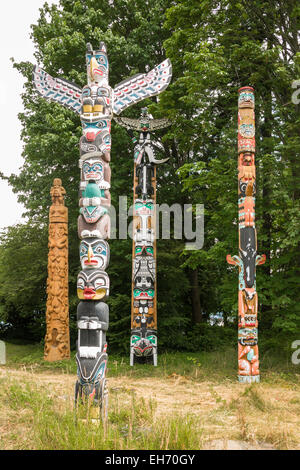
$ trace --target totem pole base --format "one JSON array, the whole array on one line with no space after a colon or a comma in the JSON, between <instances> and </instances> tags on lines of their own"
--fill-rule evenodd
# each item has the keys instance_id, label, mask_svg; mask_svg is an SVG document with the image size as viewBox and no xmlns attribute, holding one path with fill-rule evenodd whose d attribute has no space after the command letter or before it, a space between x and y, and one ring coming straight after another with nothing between
<instances>
[{"instance_id":1,"label":"totem pole base","mask_svg":"<svg viewBox=\"0 0 300 470\"><path fill-rule=\"evenodd\" d=\"M75 415L76 421L98 423L101 421L105 424L108 418L108 394L107 381L105 378L96 384L88 384L82 385L78 380L75 385Z\"/></svg>"},{"instance_id":2,"label":"totem pole base","mask_svg":"<svg viewBox=\"0 0 300 470\"><path fill-rule=\"evenodd\" d=\"M134 355L132 351L130 354L130 366L134 366Z\"/></svg>"},{"instance_id":3,"label":"totem pole base","mask_svg":"<svg viewBox=\"0 0 300 470\"><path fill-rule=\"evenodd\" d=\"M53 362L57 361L66 360L70 359L70 356L66 355L65 354L63 358L62 355L57 346L51 346L50 349L48 349L47 355L44 356L44 360L49 362Z\"/></svg>"},{"instance_id":4,"label":"totem pole base","mask_svg":"<svg viewBox=\"0 0 300 470\"><path fill-rule=\"evenodd\" d=\"M238 375L238 379L239 383L260 383L260 375L252 376L244 376Z\"/></svg>"},{"instance_id":5,"label":"totem pole base","mask_svg":"<svg viewBox=\"0 0 300 470\"><path fill-rule=\"evenodd\" d=\"M157 367L157 353L153 353L153 355L149 356L137 356L133 353L130 353L130 366L134 366L136 364L153 364L154 367Z\"/></svg>"},{"instance_id":6,"label":"totem pole base","mask_svg":"<svg viewBox=\"0 0 300 470\"><path fill-rule=\"evenodd\" d=\"M153 353L153 364L156 368L157 366L157 352Z\"/></svg>"}]
</instances>

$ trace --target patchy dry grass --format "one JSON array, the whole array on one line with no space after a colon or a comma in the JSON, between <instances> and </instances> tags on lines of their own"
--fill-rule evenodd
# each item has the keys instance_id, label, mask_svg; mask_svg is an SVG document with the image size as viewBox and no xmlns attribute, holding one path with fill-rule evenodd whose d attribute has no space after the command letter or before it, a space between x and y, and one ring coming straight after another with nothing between
<instances>
[{"instance_id":1,"label":"patchy dry grass","mask_svg":"<svg viewBox=\"0 0 300 470\"><path fill-rule=\"evenodd\" d=\"M189 353L179 352L159 354L158 367L142 364L137 364L131 368L129 364L129 356L122 356L114 354L109 354L109 377L130 377L133 384L138 379L149 378L167 378L171 376L179 376L183 379L192 380L197 382L208 381L215 383L225 382L235 383L237 378L237 351L234 347L222 350L209 352ZM38 373L43 372L76 374L75 351L70 360L60 361L52 363L43 360L43 349L41 345L20 345L7 343L7 366L16 369L32 370ZM261 373L264 383L277 384L286 384L299 383L300 367L292 364L287 355L281 357L265 352L260 362Z\"/></svg>"},{"instance_id":2,"label":"patchy dry grass","mask_svg":"<svg viewBox=\"0 0 300 470\"><path fill-rule=\"evenodd\" d=\"M206 448L227 449L300 449L300 375L289 371L272 371L271 375L263 376L262 383L249 385L237 383L235 375L226 368L223 374L218 370L210 376L208 366L203 368L203 358L196 357L173 365L173 369L161 358L160 368L155 369L148 364L131 370L124 358L111 358L114 373L108 372L109 400L109 418L107 427L94 423L89 426L86 421L79 421L75 426L73 403L76 377L71 362L52 364L52 369L43 363L33 350L30 354L23 354L22 361L17 361L20 350L14 359L9 358L8 365L0 368L0 449L145 449L154 450L185 449L190 450ZM206 360L206 364L215 361L216 355Z\"/></svg>"},{"instance_id":3,"label":"patchy dry grass","mask_svg":"<svg viewBox=\"0 0 300 470\"><path fill-rule=\"evenodd\" d=\"M0 449L49 449L53 450L82 449L145 449L153 450L162 449L186 449L201 448L203 444L201 425L199 418L195 414L190 415L183 412L173 413L157 413L157 404L155 400L146 398L138 393L125 383L116 383L116 379L112 379L109 397L110 402L108 423L105 427L100 422L90 421L90 426L88 419L79 420L75 424L73 402L73 389L75 380L75 376L42 374L26 371L1 369L0 382L1 386L0 403Z\"/></svg>"},{"instance_id":4,"label":"patchy dry grass","mask_svg":"<svg viewBox=\"0 0 300 470\"><path fill-rule=\"evenodd\" d=\"M208 381L199 383L177 375L165 379L149 377L137 380L133 383L129 377L109 378L109 419L107 428L93 424L89 427L84 421L75 425L73 405L73 394L76 377L72 374L59 374L39 373L29 370L17 370L0 368L0 449L164 449L190 449L213 448L215 443L228 441L242 442L245 448L263 448L288 449L300 449L299 383L288 387L274 386L267 384L243 385L237 383L217 384Z\"/></svg>"}]
</instances>

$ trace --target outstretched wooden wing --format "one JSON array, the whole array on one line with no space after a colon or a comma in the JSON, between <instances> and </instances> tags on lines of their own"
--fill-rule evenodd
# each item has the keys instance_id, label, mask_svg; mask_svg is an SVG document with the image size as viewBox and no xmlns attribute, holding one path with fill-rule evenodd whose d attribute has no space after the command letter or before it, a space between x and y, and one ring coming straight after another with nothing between
<instances>
[{"instance_id":1,"label":"outstretched wooden wing","mask_svg":"<svg viewBox=\"0 0 300 470\"><path fill-rule=\"evenodd\" d=\"M120 125L125 128L134 130L139 131L146 130L144 131L150 132L155 130L164 128L171 125L171 122L167 119L150 119L146 121L147 120L138 119L134 119L122 117L115 117L114 120ZM143 128L144 123L147 124Z\"/></svg>"},{"instance_id":2,"label":"outstretched wooden wing","mask_svg":"<svg viewBox=\"0 0 300 470\"><path fill-rule=\"evenodd\" d=\"M171 80L172 74L172 66L170 60L167 59L146 74L139 74L127 79L116 86L114 90L114 99L113 112L118 115L126 108L146 98L157 95L166 89Z\"/></svg>"},{"instance_id":3,"label":"outstretched wooden wing","mask_svg":"<svg viewBox=\"0 0 300 470\"><path fill-rule=\"evenodd\" d=\"M81 101L81 89L77 86L66 80L57 78L54 78L39 67L35 66L33 73L33 81L35 86L37 90L44 98L57 102L70 109L80 114L82 102Z\"/></svg>"}]
</instances>

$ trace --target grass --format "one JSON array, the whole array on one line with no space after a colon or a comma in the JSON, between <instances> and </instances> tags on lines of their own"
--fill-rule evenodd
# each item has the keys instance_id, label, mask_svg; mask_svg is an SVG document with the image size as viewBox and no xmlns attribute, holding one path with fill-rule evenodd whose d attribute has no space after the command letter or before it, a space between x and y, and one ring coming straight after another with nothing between
<instances>
[{"instance_id":1,"label":"grass","mask_svg":"<svg viewBox=\"0 0 300 470\"><path fill-rule=\"evenodd\" d=\"M11 448L21 449L52 450L85 450L143 449L156 450L161 449L168 450L198 448L203 445L200 419L194 416L173 415L158 419L155 415L155 401L149 401L137 396L130 391L122 390L120 398L120 392L113 391L110 395L110 406L107 426L98 420L89 420L86 410L81 410L80 416L87 418L75 421L74 416L73 402L70 397L62 401L46 393L44 387L26 381L21 384L12 378L8 381L1 380L1 407L8 409L10 427L0 441L0 449ZM29 433L24 431L24 427L31 431L29 440ZM15 431L19 428L23 430L20 434Z\"/></svg>"},{"instance_id":2,"label":"grass","mask_svg":"<svg viewBox=\"0 0 300 470\"><path fill-rule=\"evenodd\" d=\"M158 368L146 365L129 366L129 358L110 354L108 375L109 391L109 411L107 427L98 422L91 421L84 408L79 413L86 419L75 422L73 401L76 372L74 357L67 361L48 363L43 360L43 351L40 345L17 345L7 343L7 365L0 367L0 449L88 449L111 449L186 450L213 448L214 442L236 441L255 448L300 449L300 383L299 366L293 366L270 355L263 360L262 371L262 382L258 384L239 384L236 379L236 362L235 351L229 349L224 351L194 354L190 353L160 354Z\"/></svg>"},{"instance_id":3,"label":"grass","mask_svg":"<svg viewBox=\"0 0 300 470\"><path fill-rule=\"evenodd\" d=\"M129 358L116 354L109 354L108 371L108 377L127 376L136 379L146 377L168 377L174 375L181 376L200 382L208 379L215 382L222 380L235 382L237 375L237 353L233 347L218 351L193 353L176 352L159 354L158 368L147 364L137 364L131 368L129 364ZM7 366L15 368L26 368L37 372L48 371L62 373L76 374L75 351L71 352L71 359L50 363L43 360L43 348L40 344L28 345L22 345L7 343ZM264 382L272 383L299 382L300 367L273 353L265 352L260 361L261 376Z\"/></svg>"}]
</instances>

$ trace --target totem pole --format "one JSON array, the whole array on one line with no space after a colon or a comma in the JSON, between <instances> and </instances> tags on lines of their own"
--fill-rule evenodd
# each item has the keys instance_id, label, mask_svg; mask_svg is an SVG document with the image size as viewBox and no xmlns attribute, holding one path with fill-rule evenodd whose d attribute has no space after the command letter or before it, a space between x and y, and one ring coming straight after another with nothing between
<instances>
[{"instance_id":1,"label":"totem pole","mask_svg":"<svg viewBox=\"0 0 300 470\"><path fill-rule=\"evenodd\" d=\"M75 391L75 402L79 398L99 405L101 418L107 415L107 393L106 378L107 354L106 333L109 321L109 309L105 301L109 295L109 278L106 271L109 261L109 248L107 240L110 236L110 218L109 214L110 200L110 178L111 122L113 115L117 115L130 106L144 99L161 93L168 85L171 79L171 64L168 59L146 74L138 74L122 82L113 89L109 85L108 77L109 67L105 43L101 42L97 50L93 50L91 44L87 43L86 60L88 84L82 89L63 79L53 78L39 67L35 67L33 77L36 88L44 98L55 101L69 108L80 115L83 134L80 141L80 156L79 165L81 172L78 229L78 235L80 239L80 259L82 269L78 275L77 291L80 302L77 309L78 340L76 356L78 375Z\"/></svg>"},{"instance_id":2,"label":"totem pole","mask_svg":"<svg viewBox=\"0 0 300 470\"><path fill-rule=\"evenodd\" d=\"M161 160L155 159L155 148L160 151L164 151L163 146L158 142L151 141L150 133L157 129L163 128L171 124L165 119L154 120L151 116L147 114L147 109L143 107L140 119L114 118L118 123L127 129L129 134L136 145L134 149L134 193L132 271L131 333L130 350L130 365L134 366L134 359L143 360L152 356L153 364L157 367L157 299L156 276L156 235L155 231L156 211L156 165L166 162L168 158ZM140 131L140 135L138 144L132 130Z\"/></svg>"},{"instance_id":3,"label":"totem pole","mask_svg":"<svg viewBox=\"0 0 300 470\"><path fill-rule=\"evenodd\" d=\"M47 298L46 313L46 332L44 352L44 359L49 362L70 358L69 319L68 290L68 210L64 205L64 200L65 190L60 179L56 178L53 182L53 186L50 192L52 200L49 215L49 239L48 246L49 250L48 259Z\"/></svg>"},{"instance_id":4,"label":"totem pole","mask_svg":"<svg viewBox=\"0 0 300 470\"><path fill-rule=\"evenodd\" d=\"M239 382L248 383L260 381L258 345L258 299L256 289L256 265L262 265L266 259L266 255L257 255L257 237L255 223L255 205L256 183L255 154L255 135L254 90L250 87L239 88L238 109L238 181L239 233L239 256L226 255L228 263L239 267L238 321L238 376Z\"/></svg>"}]
</instances>

